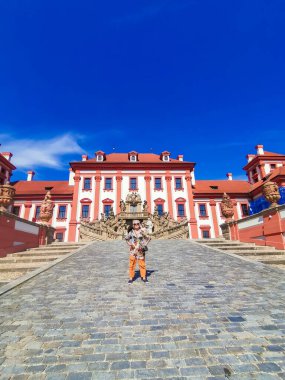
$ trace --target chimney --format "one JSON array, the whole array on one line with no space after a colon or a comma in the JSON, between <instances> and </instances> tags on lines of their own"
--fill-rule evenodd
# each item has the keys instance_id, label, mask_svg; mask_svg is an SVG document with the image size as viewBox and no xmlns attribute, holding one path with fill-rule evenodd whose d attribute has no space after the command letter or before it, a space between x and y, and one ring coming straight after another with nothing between
<instances>
[{"instance_id":1,"label":"chimney","mask_svg":"<svg viewBox=\"0 0 285 380\"><path fill-rule=\"evenodd\" d=\"M257 155L264 155L263 145L256 145L256 147L255 147L257 151Z\"/></svg>"},{"instance_id":2,"label":"chimney","mask_svg":"<svg viewBox=\"0 0 285 380\"><path fill-rule=\"evenodd\" d=\"M35 174L35 172L33 171L28 171L27 174L27 181L32 181Z\"/></svg>"},{"instance_id":3,"label":"chimney","mask_svg":"<svg viewBox=\"0 0 285 380\"><path fill-rule=\"evenodd\" d=\"M178 155L177 159L180 161L183 161L183 155Z\"/></svg>"},{"instance_id":4,"label":"chimney","mask_svg":"<svg viewBox=\"0 0 285 380\"><path fill-rule=\"evenodd\" d=\"M11 152L3 152L1 153L2 155L3 156L10 162L13 155Z\"/></svg>"},{"instance_id":5,"label":"chimney","mask_svg":"<svg viewBox=\"0 0 285 380\"><path fill-rule=\"evenodd\" d=\"M82 161L84 161L88 160L88 155L82 155Z\"/></svg>"},{"instance_id":6,"label":"chimney","mask_svg":"<svg viewBox=\"0 0 285 380\"><path fill-rule=\"evenodd\" d=\"M232 181L233 177L232 179L232 172L231 174L230 172L226 174L228 178L229 181Z\"/></svg>"},{"instance_id":7,"label":"chimney","mask_svg":"<svg viewBox=\"0 0 285 380\"><path fill-rule=\"evenodd\" d=\"M251 161L252 161L252 160L255 156L256 155L249 154L246 156L248 163Z\"/></svg>"}]
</instances>

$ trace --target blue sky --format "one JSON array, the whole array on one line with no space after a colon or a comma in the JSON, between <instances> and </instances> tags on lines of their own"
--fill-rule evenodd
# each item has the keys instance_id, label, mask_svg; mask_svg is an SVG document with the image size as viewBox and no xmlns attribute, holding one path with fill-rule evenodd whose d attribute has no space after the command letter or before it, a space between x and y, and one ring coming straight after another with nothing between
<instances>
[{"instance_id":1,"label":"blue sky","mask_svg":"<svg viewBox=\"0 0 285 380\"><path fill-rule=\"evenodd\" d=\"M133 150L158 153L168 149L174 157L181 152L187 160L197 162L196 177L202 179L223 179L228 171L233 172L235 178L242 178L246 153L255 153L255 144L264 144L265 150L284 153L285 121L285 81L284 70L285 0L186 0L116 1L10 0L0 2L0 140L2 151L12 150L18 169L12 179L26 178L26 170L35 169L37 179L67 179L69 161L80 159L83 152L93 156L96 150L123 152Z\"/></svg>"}]
</instances>

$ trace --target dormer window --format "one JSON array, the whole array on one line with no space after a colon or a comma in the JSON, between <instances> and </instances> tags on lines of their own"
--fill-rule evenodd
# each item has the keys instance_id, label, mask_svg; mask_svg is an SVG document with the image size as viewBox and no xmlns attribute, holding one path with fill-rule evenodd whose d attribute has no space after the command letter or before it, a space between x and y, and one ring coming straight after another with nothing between
<instances>
[{"instance_id":1,"label":"dormer window","mask_svg":"<svg viewBox=\"0 0 285 380\"><path fill-rule=\"evenodd\" d=\"M95 153L96 157L96 161L101 162L103 162L105 157L105 153L102 151L98 151L96 152Z\"/></svg>"},{"instance_id":2,"label":"dormer window","mask_svg":"<svg viewBox=\"0 0 285 380\"><path fill-rule=\"evenodd\" d=\"M136 151L132 151L128 153L129 161L132 162L137 162L138 160L138 153Z\"/></svg>"},{"instance_id":3,"label":"dormer window","mask_svg":"<svg viewBox=\"0 0 285 380\"><path fill-rule=\"evenodd\" d=\"M165 162L169 162L170 160L170 152L166 151L164 151L163 153L162 151L160 158L161 156L161 160Z\"/></svg>"}]
</instances>

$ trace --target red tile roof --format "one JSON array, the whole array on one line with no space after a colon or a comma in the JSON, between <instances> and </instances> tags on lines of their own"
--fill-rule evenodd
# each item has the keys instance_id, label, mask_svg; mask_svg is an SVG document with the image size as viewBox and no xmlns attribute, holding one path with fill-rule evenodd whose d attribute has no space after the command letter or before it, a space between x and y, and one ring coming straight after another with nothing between
<instances>
[{"instance_id":1,"label":"red tile roof","mask_svg":"<svg viewBox=\"0 0 285 380\"><path fill-rule=\"evenodd\" d=\"M129 157L129 153L112 153L106 155L106 160L105 158L104 162L111 163L130 163ZM165 162L161 160L161 156L156 154L150 153L138 153L138 162L143 163L165 163ZM170 158L169 162L181 163L186 162L186 163L189 161L181 161L176 159ZM91 159L89 159L85 162L97 162L95 157ZM102 164L102 161L97 163Z\"/></svg>"},{"instance_id":2,"label":"red tile roof","mask_svg":"<svg viewBox=\"0 0 285 380\"><path fill-rule=\"evenodd\" d=\"M264 156L284 156L284 154L275 153L275 152L264 151Z\"/></svg>"},{"instance_id":3,"label":"red tile roof","mask_svg":"<svg viewBox=\"0 0 285 380\"><path fill-rule=\"evenodd\" d=\"M46 192L45 187L52 187L51 192L52 195L72 195L74 187L69 185L67 181L17 181L12 183L11 183L16 190L16 197L22 195L44 195Z\"/></svg>"},{"instance_id":4,"label":"red tile roof","mask_svg":"<svg viewBox=\"0 0 285 380\"><path fill-rule=\"evenodd\" d=\"M249 193L251 186L247 181L237 180L196 180L196 184L193 190L194 196L200 194L222 194L225 192L228 194L234 193L247 194Z\"/></svg>"}]
</instances>

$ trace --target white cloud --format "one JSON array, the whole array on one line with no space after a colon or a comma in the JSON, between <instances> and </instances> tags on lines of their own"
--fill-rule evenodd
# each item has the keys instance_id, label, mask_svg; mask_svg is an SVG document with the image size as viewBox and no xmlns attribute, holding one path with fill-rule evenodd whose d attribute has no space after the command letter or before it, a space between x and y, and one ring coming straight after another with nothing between
<instances>
[{"instance_id":1,"label":"white cloud","mask_svg":"<svg viewBox=\"0 0 285 380\"><path fill-rule=\"evenodd\" d=\"M69 134L65 134L54 138L38 140L29 138L27 139L16 139L11 136L5 135L0 135L1 141L2 142L1 151L9 151L13 153L12 163L19 169L32 169L40 167L47 167L60 170L65 168L66 163L63 165L61 158L66 155L75 153L79 154L84 152L76 140L76 136Z\"/></svg>"}]
</instances>

